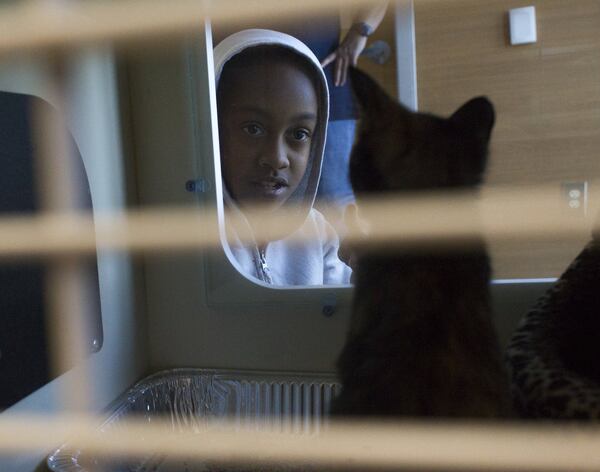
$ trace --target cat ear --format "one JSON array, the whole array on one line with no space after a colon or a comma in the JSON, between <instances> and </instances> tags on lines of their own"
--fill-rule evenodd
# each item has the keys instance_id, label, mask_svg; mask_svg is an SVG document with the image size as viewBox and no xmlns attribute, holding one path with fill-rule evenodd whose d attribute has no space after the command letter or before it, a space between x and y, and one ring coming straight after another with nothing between
<instances>
[{"instance_id":1,"label":"cat ear","mask_svg":"<svg viewBox=\"0 0 600 472\"><path fill-rule=\"evenodd\" d=\"M449 119L458 125L475 133L476 136L484 142L489 140L495 121L495 112L492 103L485 97L477 97L470 100L460 107Z\"/></svg>"},{"instance_id":2,"label":"cat ear","mask_svg":"<svg viewBox=\"0 0 600 472\"><path fill-rule=\"evenodd\" d=\"M367 111L380 112L385 109L391 107L398 107L397 103L391 99L388 95L371 77L355 67L349 67L349 74L353 90L362 110Z\"/></svg>"}]
</instances>

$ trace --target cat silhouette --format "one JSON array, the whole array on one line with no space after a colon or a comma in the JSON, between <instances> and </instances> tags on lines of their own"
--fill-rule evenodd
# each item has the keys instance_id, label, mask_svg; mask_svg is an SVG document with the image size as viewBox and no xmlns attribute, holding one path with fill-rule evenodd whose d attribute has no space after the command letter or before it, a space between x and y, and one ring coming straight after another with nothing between
<instances>
[{"instance_id":1,"label":"cat silhouette","mask_svg":"<svg viewBox=\"0 0 600 472\"><path fill-rule=\"evenodd\" d=\"M492 318L489 289L490 265L484 242L477 240L461 248L409 248L391 244L365 247L358 252L352 315L346 342L337 364L343 391L332 404L332 414L348 416L480 418L505 417L511 413L508 382ZM362 110L350 162L350 178L361 216L368 224L370 215L361 210L363 198L446 189L470 189L481 183L486 165L490 138L495 119L494 107L486 97L478 97L467 102L448 118L412 112L394 100L370 77L356 68L350 72L353 90Z\"/></svg>"}]
</instances>

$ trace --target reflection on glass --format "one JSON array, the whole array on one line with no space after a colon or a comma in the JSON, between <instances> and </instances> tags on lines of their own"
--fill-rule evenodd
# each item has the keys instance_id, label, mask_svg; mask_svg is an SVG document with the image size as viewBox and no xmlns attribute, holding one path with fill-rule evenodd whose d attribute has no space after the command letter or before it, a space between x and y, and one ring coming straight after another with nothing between
<instances>
[{"instance_id":1,"label":"reflection on glass","mask_svg":"<svg viewBox=\"0 0 600 472\"><path fill-rule=\"evenodd\" d=\"M24 261L4 261L0 266L0 380L0 409L8 407L47 383L60 372L52 372L47 347L50 328L47 324L45 298L45 283L48 267L44 261L28 260ZM53 115L57 111L37 97L0 91L0 216L33 215L41 209L36 185L33 156L37 148L32 129L32 109L40 106ZM89 339L85 341L90 353L100 350L103 342L97 269L95 260L86 262L85 274L89 279L89 291L85 295L89 315ZM79 152L73 141L74 169L82 192L78 197L78 206L83 209L91 209L91 200L88 181Z\"/></svg>"}]
</instances>

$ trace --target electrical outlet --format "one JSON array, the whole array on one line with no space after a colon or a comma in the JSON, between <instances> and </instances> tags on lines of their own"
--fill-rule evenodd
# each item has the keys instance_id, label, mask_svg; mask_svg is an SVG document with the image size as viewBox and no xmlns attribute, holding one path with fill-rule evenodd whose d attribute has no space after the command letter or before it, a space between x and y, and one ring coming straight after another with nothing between
<instances>
[{"instance_id":1,"label":"electrical outlet","mask_svg":"<svg viewBox=\"0 0 600 472\"><path fill-rule=\"evenodd\" d=\"M588 189L588 181L583 181L581 182L571 182L563 183L561 187L563 196L569 209L585 214L587 213Z\"/></svg>"}]
</instances>

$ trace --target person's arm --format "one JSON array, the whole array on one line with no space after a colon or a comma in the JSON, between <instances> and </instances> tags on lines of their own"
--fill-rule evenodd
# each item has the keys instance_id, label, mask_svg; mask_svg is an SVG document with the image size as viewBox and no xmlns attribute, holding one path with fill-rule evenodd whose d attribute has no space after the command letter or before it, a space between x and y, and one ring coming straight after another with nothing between
<instances>
[{"instance_id":1,"label":"person's arm","mask_svg":"<svg viewBox=\"0 0 600 472\"><path fill-rule=\"evenodd\" d=\"M388 0L383 0L367 8L358 10L354 16L352 25L336 50L322 61L322 66L325 67L335 61L334 82L336 86L344 85L346 81L348 67L356 65L359 56L366 46L367 39L377 28L381 23L387 10Z\"/></svg>"},{"instance_id":2,"label":"person's arm","mask_svg":"<svg viewBox=\"0 0 600 472\"><path fill-rule=\"evenodd\" d=\"M323 285L329 285L350 284L352 273L352 269L338 257L339 242L336 235L335 239L329 240L325 246L323 265Z\"/></svg>"},{"instance_id":3,"label":"person's arm","mask_svg":"<svg viewBox=\"0 0 600 472\"><path fill-rule=\"evenodd\" d=\"M322 248L323 285L332 285L349 284L351 279L352 269L339 258L338 253L340 243L337 233L331 224L324 218L322 214L315 210L313 210L314 219Z\"/></svg>"}]
</instances>

